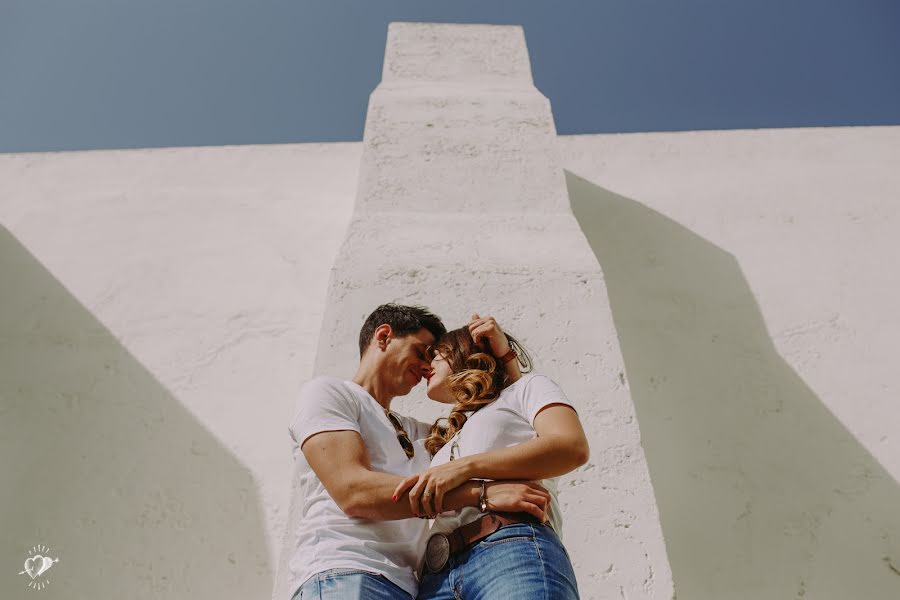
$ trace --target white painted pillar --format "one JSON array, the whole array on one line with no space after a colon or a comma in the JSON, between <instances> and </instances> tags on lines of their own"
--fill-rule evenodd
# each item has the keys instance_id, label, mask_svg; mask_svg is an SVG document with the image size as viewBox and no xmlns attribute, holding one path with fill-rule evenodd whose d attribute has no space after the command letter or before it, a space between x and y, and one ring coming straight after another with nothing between
<instances>
[{"instance_id":1,"label":"white painted pillar","mask_svg":"<svg viewBox=\"0 0 900 600\"><path fill-rule=\"evenodd\" d=\"M472 311L494 315L531 350L538 370L556 379L574 402L589 433L592 451L590 463L565 478L561 487L565 542L572 556L583 598L671 599L672 582L653 495L600 267L570 210L564 175L557 158L555 128L548 100L534 87L522 28L504 26L394 23L389 27L383 79L370 98L355 213L332 273L316 364L316 373L350 377L358 364L357 334L366 315L380 303L391 301L429 306L452 328L465 324ZM293 501L273 598L288 600L287 570L299 515ZM395 404L395 409L429 421L445 409L427 400L421 387Z\"/></svg>"}]
</instances>

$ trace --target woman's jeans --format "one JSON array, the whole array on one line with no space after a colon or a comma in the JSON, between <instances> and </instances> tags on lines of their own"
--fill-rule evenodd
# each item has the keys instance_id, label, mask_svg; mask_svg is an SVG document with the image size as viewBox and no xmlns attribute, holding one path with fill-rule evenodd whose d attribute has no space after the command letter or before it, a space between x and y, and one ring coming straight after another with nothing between
<instances>
[{"instance_id":1,"label":"woman's jeans","mask_svg":"<svg viewBox=\"0 0 900 600\"><path fill-rule=\"evenodd\" d=\"M495 600L502 599L531 600L570 600L579 598L574 572L568 555L556 533L548 526L522 523L503 527L469 549L454 556L440 573L426 573L420 584L418 599L423 600Z\"/></svg>"},{"instance_id":2,"label":"woman's jeans","mask_svg":"<svg viewBox=\"0 0 900 600\"><path fill-rule=\"evenodd\" d=\"M355 569L332 569L315 574L305 581L291 599L294 600L412 600L411 596L405 591L382 575Z\"/></svg>"}]
</instances>

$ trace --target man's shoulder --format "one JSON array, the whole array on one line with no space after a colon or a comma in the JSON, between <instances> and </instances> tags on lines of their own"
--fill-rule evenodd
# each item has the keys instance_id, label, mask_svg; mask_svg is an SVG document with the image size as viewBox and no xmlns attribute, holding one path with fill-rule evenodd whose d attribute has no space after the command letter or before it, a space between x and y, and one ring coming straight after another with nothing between
<instances>
[{"instance_id":1,"label":"man's shoulder","mask_svg":"<svg viewBox=\"0 0 900 600\"><path fill-rule=\"evenodd\" d=\"M304 388L308 387L313 388L338 388L343 387L344 383L342 379L336 377L324 375L319 375L310 379L304 384Z\"/></svg>"},{"instance_id":2,"label":"man's shoulder","mask_svg":"<svg viewBox=\"0 0 900 600\"><path fill-rule=\"evenodd\" d=\"M344 380L336 377L321 375L308 380L302 387L300 395L301 399L307 401L311 399L322 398L340 398L347 401L355 401L355 396L346 384Z\"/></svg>"}]
</instances>

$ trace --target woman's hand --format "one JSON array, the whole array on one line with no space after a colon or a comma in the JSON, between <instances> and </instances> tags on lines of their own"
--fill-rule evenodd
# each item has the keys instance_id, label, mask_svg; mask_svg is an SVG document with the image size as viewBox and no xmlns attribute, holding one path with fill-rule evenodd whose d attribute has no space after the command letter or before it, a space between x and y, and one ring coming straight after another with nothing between
<instances>
[{"instance_id":1,"label":"woman's hand","mask_svg":"<svg viewBox=\"0 0 900 600\"><path fill-rule=\"evenodd\" d=\"M469 462L464 459L458 459L426 470L418 474L407 477L395 488L392 498L396 501L405 491L409 489L409 501L411 509L414 515L419 516L423 515L432 516L443 512L443 500L446 493L456 488L472 478Z\"/></svg>"},{"instance_id":2,"label":"woman's hand","mask_svg":"<svg viewBox=\"0 0 900 600\"><path fill-rule=\"evenodd\" d=\"M468 326L469 331L475 343L479 344L483 341L487 342L493 356L500 358L509 352L510 346L506 336L494 318L490 316L482 318L475 312Z\"/></svg>"},{"instance_id":3,"label":"woman's hand","mask_svg":"<svg viewBox=\"0 0 900 600\"><path fill-rule=\"evenodd\" d=\"M494 318L490 316L482 318L477 313L473 313L472 320L468 326L470 334L477 346L483 340L487 342L491 353L498 360L507 354L511 349L508 338ZM513 383L521 377L521 372L517 358L513 359L504 364L507 375L507 383Z\"/></svg>"},{"instance_id":4,"label":"woman's hand","mask_svg":"<svg viewBox=\"0 0 900 600\"><path fill-rule=\"evenodd\" d=\"M545 523L549 518L550 495L544 487L534 481L488 481L485 485L485 494L489 511L494 512L525 512ZM404 492L412 486L409 496L411 509L414 515L433 517L443 512L443 498L444 494L468 481L468 477L461 479L454 485L442 489L441 484L435 483L432 502L426 501L423 497L424 490L431 489L426 484L416 489L424 481L432 482L436 480L453 483L465 472L465 468L455 467L454 463L463 461L454 461L426 470L419 474L410 476L398 485L392 497L396 502ZM453 466L455 470L444 468Z\"/></svg>"}]
</instances>

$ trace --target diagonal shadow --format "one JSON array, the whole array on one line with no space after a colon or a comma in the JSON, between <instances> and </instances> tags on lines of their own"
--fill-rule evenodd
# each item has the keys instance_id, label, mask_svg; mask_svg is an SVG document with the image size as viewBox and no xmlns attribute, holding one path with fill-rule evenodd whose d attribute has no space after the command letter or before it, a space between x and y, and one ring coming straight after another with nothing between
<instances>
[{"instance_id":1,"label":"diagonal shadow","mask_svg":"<svg viewBox=\"0 0 900 600\"><path fill-rule=\"evenodd\" d=\"M60 599L133 599L262 598L270 596L272 581L259 498L253 478L246 468L202 426L7 230L0 225L0 454L0 531L4 532L0 553L0 597ZM35 544L50 546L48 556L61 559L45 573L50 585L39 592L28 588L29 575L16 575Z\"/></svg>"},{"instance_id":2,"label":"diagonal shadow","mask_svg":"<svg viewBox=\"0 0 900 600\"><path fill-rule=\"evenodd\" d=\"M639 423L678 597L693 600L811 598L817 600L864 598L868 600L900 598L900 486L830 412L778 354L768 334L759 307L734 257L659 213L567 172L567 182L572 208L602 268Z\"/></svg>"}]
</instances>

